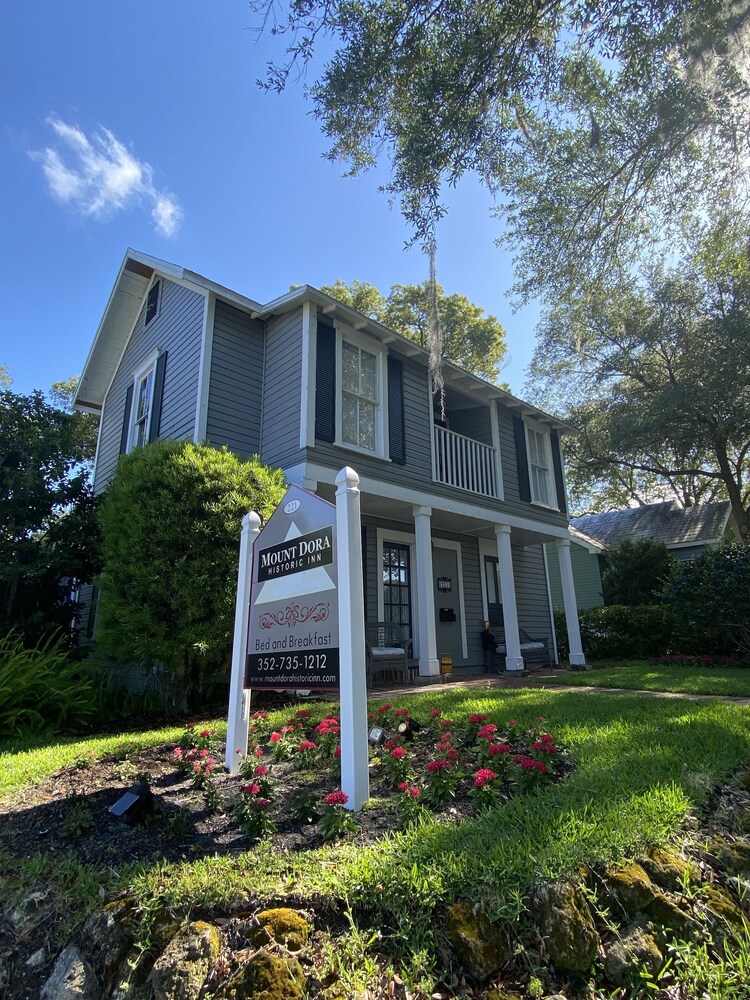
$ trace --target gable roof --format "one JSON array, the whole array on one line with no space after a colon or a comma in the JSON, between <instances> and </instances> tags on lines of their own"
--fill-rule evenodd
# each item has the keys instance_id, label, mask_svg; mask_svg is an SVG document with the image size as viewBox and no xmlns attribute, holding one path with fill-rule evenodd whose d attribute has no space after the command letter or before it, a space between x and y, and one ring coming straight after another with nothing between
<instances>
[{"instance_id":1,"label":"gable roof","mask_svg":"<svg viewBox=\"0 0 750 1000\"><path fill-rule=\"evenodd\" d=\"M669 548L717 543L723 536L726 530L730 512L729 501L703 504L683 509L674 501L658 503L597 514L587 515L571 519L571 527L608 548L614 548L623 540L635 541L646 539L661 541Z\"/></svg>"},{"instance_id":2,"label":"gable roof","mask_svg":"<svg viewBox=\"0 0 750 1000\"><path fill-rule=\"evenodd\" d=\"M267 319L297 308L307 301L314 302L326 316L339 318L357 330L364 330L383 343L398 343L400 350L408 356L422 356L426 361L429 357L428 350L310 285L301 285L264 305L182 267L128 248L82 372L74 402L76 409L99 414L104 400L153 278L160 275L193 288L204 294L211 293L260 319ZM562 433L572 431L566 423L519 399L510 393L448 361L443 361L445 379L471 395L500 399L505 405L519 414L532 416L541 423Z\"/></svg>"}]
</instances>

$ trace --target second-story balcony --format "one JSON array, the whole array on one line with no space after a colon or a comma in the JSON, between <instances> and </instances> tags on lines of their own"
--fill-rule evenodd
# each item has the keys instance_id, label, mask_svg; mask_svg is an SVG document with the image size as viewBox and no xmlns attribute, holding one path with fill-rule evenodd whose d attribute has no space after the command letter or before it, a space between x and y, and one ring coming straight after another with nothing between
<instances>
[{"instance_id":1,"label":"second-story balcony","mask_svg":"<svg viewBox=\"0 0 750 1000\"><path fill-rule=\"evenodd\" d=\"M491 498L499 498L496 469L495 449L474 439L435 424L433 428L434 446L433 479L437 482L478 495Z\"/></svg>"}]
</instances>

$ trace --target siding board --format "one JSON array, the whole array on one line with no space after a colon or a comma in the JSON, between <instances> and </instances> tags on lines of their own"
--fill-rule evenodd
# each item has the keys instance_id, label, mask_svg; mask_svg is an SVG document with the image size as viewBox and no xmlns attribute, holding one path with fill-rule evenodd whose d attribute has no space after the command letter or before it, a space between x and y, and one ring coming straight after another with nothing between
<instances>
[{"instance_id":1,"label":"siding board","mask_svg":"<svg viewBox=\"0 0 750 1000\"><path fill-rule=\"evenodd\" d=\"M218 299L215 307L206 431L206 441L219 447L225 445L241 456L246 457L259 453L261 445L261 418L264 353L264 325L247 314Z\"/></svg>"},{"instance_id":2,"label":"siding board","mask_svg":"<svg viewBox=\"0 0 750 1000\"><path fill-rule=\"evenodd\" d=\"M192 440L197 395L204 308L204 298L201 294L163 278L159 314L146 328L145 323L145 302L105 399L94 488L97 493L103 490L112 476L119 457L127 390L132 384L133 374L146 357L158 347L170 355L165 378L159 431L161 437L179 440Z\"/></svg>"}]
</instances>

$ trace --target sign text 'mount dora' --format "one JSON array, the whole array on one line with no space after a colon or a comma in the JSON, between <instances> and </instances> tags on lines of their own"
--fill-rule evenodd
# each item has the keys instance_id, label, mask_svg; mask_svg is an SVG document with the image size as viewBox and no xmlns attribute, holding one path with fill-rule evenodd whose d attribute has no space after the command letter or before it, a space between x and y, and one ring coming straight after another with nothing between
<instances>
[{"instance_id":1,"label":"sign text 'mount dora'","mask_svg":"<svg viewBox=\"0 0 750 1000\"><path fill-rule=\"evenodd\" d=\"M271 578L301 572L319 566L333 564L333 527L330 525L319 530L298 538L292 541L261 549L259 559L258 579L262 582Z\"/></svg>"},{"instance_id":2,"label":"sign text 'mount dora'","mask_svg":"<svg viewBox=\"0 0 750 1000\"><path fill-rule=\"evenodd\" d=\"M253 551L245 688L337 688L339 683L338 612L335 546L335 506L298 486L291 486L256 541Z\"/></svg>"}]
</instances>

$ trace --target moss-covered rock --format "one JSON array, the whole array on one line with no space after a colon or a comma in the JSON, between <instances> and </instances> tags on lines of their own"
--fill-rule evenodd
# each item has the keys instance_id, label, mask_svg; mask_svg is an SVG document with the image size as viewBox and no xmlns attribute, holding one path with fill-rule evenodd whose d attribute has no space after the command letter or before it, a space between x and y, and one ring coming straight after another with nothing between
<instances>
[{"instance_id":1,"label":"moss-covered rock","mask_svg":"<svg viewBox=\"0 0 750 1000\"><path fill-rule=\"evenodd\" d=\"M506 935L502 929L491 922L486 914L467 901L460 901L449 908L446 919L446 931L457 959L465 970L474 978L481 981L496 972L507 962L511 955L511 949Z\"/></svg>"},{"instance_id":2,"label":"moss-covered rock","mask_svg":"<svg viewBox=\"0 0 750 1000\"><path fill-rule=\"evenodd\" d=\"M663 965L663 956L654 937L643 923L635 923L627 928L607 946L604 965L606 975L616 986L626 986L637 979L640 968L645 968L654 976Z\"/></svg>"},{"instance_id":3,"label":"moss-covered rock","mask_svg":"<svg viewBox=\"0 0 750 1000\"><path fill-rule=\"evenodd\" d=\"M657 892L646 910L649 916L661 926L662 930L670 931L680 937L684 937L699 926L692 916L675 901L662 892Z\"/></svg>"},{"instance_id":4,"label":"moss-covered rock","mask_svg":"<svg viewBox=\"0 0 750 1000\"><path fill-rule=\"evenodd\" d=\"M701 895L702 901L709 913L720 921L721 925L734 934L744 935L750 932L750 922L745 915L731 894L724 888L714 885L707 885L703 887Z\"/></svg>"},{"instance_id":5,"label":"moss-covered rock","mask_svg":"<svg viewBox=\"0 0 750 1000\"><path fill-rule=\"evenodd\" d=\"M679 892L685 884L699 879L699 871L695 865L685 860L674 849L652 846L647 851L645 856L638 861L654 884L673 892Z\"/></svg>"},{"instance_id":6,"label":"moss-covered rock","mask_svg":"<svg viewBox=\"0 0 750 1000\"><path fill-rule=\"evenodd\" d=\"M604 896L613 909L613 915L616 917L623 913L630 917L645 909L655 896L655 889L648 875L642 866L634 861L607 866L602 872Z\"/></svg>"},{"instance_id":7,"label":"moss-covered rock","mask_svg":"<svg viewBox=\"0 0 750 1000\"><path fill-rule=\"evenodd\" d=\"M250 938L257 948L274 942L282 945L292 952L300 951L307 943L310 931L310 926L307 920L297 912L289 908L276 908L263 911L257 915L258 926L251 931Z\"/></svg>"},{"instance_id":8,"label":"moss-covered rock","mask_svg":"<svg viewBox=\"0 0 750 1000\"><path fill-rule=\"evenodd\" d=\"M730 839L717 838L707 844L707 853L713 857L724 872L729 875L741 875L750 873L750 842L744 839Z\"/></svg>"},{"instance_id":9,"label":"moss-covered rock","mask_svg":"<svg viewBox=\"0 0 750 1000\"><path fill-rule=\"evenodd\" d=\"M152 973L152 983L156 1000L197 1000L212 965L219 953L220 937L217 928L205 922L199 921L189 924L178 932L169 942L161 956L155 962Z\"/></svg>"},{"instance_id":10,"label":"moss-covered rock","mask_svg":"<svg viewBox=\"0 0 750 1000\"><path fill-rule=\"evenodd\" d=\"M586 972L598 954L598 937L587 901L582 891L569 883L553 883L541 886L535 891L532 903L532 912L543 938L550 961L560 970L577 973Z\"/></svg>"},{"instance_id":11,"label":"moss-covered rock","mask_svg":"<svg viewBox=\"0 0 750 1000\"><path fill-rule=\"evenodd\" d=\"M496 987L488 990L486 996L488 1000L523 1000L522 995L515 992L506 990L501 987Z\"/></svg>"},{"instance_id":12,"label":"moss-covered rock","mask_svg":"<svg viewBox=\"0 0 750 1000\"><path fill-rule=\"evenodd\" d=\"M133 945L134 938L130 923L132 912L132 901L124 898L110 902L91 913L83 927L83 938L92 955L106 967L112 966L123 959Z\"/></svg>"},{"instance_id":13,"label":"moss-covered rock","mask_svg":"<svg viewBox=\"0 0 750 1000\"><path fill-rule=\"evenodd\" d=\"M275 953L265 950L261 950L251 958L239 973L230 980L227 989L227 996L233 1000L302 1000L305 984L305 976L301 966L294 956Z\"/></svg>"}]
</instances>

